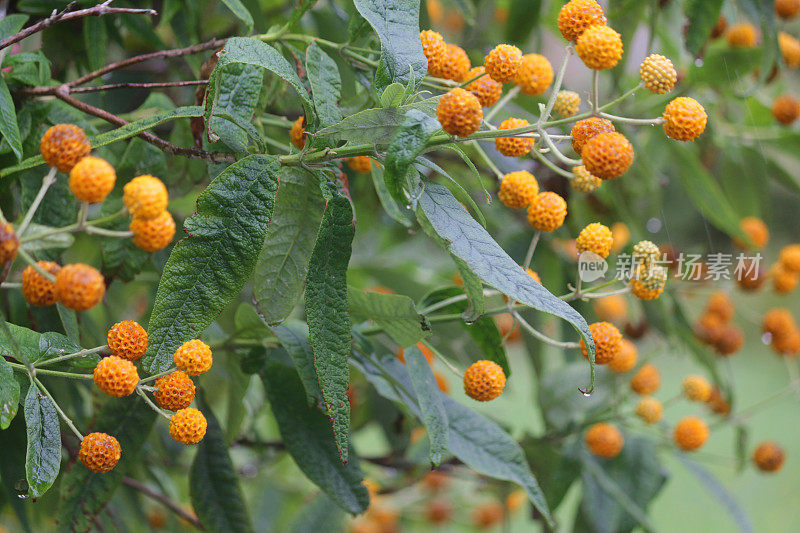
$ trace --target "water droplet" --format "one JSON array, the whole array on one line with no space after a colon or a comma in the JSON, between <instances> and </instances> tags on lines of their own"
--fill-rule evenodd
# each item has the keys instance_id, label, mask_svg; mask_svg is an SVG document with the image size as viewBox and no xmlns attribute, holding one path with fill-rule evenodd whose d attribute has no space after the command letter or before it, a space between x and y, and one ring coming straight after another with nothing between
<instances>
[{"instance_id":1,"label":"water droplet","mask_svg":"<svg viewBox=\"0 0 800 533\"><path fill-rule=\"evenodd\" d=\"M474 325L475 321L475 319L464 319L464 323L468 326L470 326Z\"/></svg>"},{"instance_id":2,"label":"water droplet","mask_svg":"<svg viewBox=\"0 0 800 533\"><path fill-rule=\"evenodd\" d=\"M768 345L772 343L772 335L770 332L766 332L761 336L761 340L763 344Z\"/></svg>"},{"instance_id":3,"label":"water droplet","mask_svg":"<svg viewBox=\"0 0 800 533\"><path fill-rule=\"evenodd\" d=\"M406 204L406 206L405 206L407 210L411 210L412 208L411 204Z\"/></svg>"},{"instance_id":4,"label":"water droplet","mask_svg":"<svg viewBox=\"0 0 800 533\"><path fill-rule=\"evenodd\" d=\"M589 397L593 394L590 392L581 391L584 397Z\"/></svg>"},{"instance_id":5,"label":"water droplet","mask_svg":"<svg viewBox=\"0 0 800 533\"><path fill-rule=\"evenodd\" d=\"M662 223L660 219L653 217L647 221L646 226L648 231L652 233L656 233L662 229Z\"/></svg>"},{"instance_id":6,"label":"water droplet","mask_svg":"<svg viewBox=\"0 0 800 533\"><path fill-rule=\"evenodd\" d=\"M704 64L704 62L702 58L697 58L694 63L696 67L702 67Z\"/></svg>"}]
</instances>

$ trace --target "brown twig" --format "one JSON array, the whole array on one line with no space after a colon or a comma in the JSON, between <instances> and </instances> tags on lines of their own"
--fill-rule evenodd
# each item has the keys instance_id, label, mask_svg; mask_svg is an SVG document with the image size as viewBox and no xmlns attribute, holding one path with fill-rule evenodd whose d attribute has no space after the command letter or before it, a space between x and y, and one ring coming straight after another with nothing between
<instances>
[{"instance_id":1,"label":"brown twig","mask_svg":"<svg viewBox=\"0 0 800 533\"><path fill-rule=\"evenodd\" d=\"M142 132L137 136L168 154L214 162L235 162L234 155L218 152L209 152L198 149L177 146L149 132ZM55 91L54 95L72 107L118 126L125 126L128 122L116 115L76 99L69 94L70 88L63 84Z\"/></svg>"},{"instance_id":2,"label":"brown twig","mask_svg":"<svg viewBox=\"0 0 800 533\"><path fill-rule=\"evenodd\" d=\"M80 93L99 92L109 90L131 88L166 88L175 87L194 86L207 84L210 80L199 80L153 83L121 83L87 87L78 87L69 89L69 93ZM40 96L55 95L61 86L37 86L35 87L23 87L16 91L17 95Z\"/></svg>"},{"instance_id":3,"label":"brown twig","mask_svg":"<svg viewBox=\"0 0 800 533\"><path fill-rule=\"evenodd\" d=\"M195 515L188 512L177 504L164 495L154 490L134 479L126 476L122 478L122 483L140 492L146 496L162 504L174 513L194 526L198 529L205 531L205 528Z\"/></svg>"},{"instance_id":4,"label":"brown twig","mask_svg":"<svg viewBox=\"0 0 800 533\"><path fill-rule=\"evenodd\" d=\"M111 64L89 73L67 84L72 88L104 75L112 71L155 58L180 57L180 56L189 55L221 47L227 40L226 38L218 39L216 38L206 42L180 49L176 49L164 50L136 56Z\"/></svg>"},{"instance_id":5,"label":"brown twig","mask_svg":"<svg viewBox=\"0 0 800 533\"><path fill-rule=\"evenodd\" d=\"M111 14L132 14L157 15L157 11L150 9L120 8L108 7L113 0L108 0L91 8L74 11L70 11L72 3L64 10L60 12L55 12L49 17L44 19L37 23L22 30L16 34L0 41L0 50L9 46L49 27L57 23L90 16L101 16Z\"/></svg>"}]
</instances>

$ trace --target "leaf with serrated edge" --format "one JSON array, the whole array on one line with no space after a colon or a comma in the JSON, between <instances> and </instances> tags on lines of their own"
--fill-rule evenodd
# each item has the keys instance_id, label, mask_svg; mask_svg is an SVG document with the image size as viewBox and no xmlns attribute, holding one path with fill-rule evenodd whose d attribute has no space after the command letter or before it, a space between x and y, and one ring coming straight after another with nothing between
<instances>
[{"instance_id":1,"label":"leaf with serrated edge","mask_svg":"<svg viewBox=\"0 0 800 533\"><path fill-rule=\"evenodd\" d=\"M423 421L430 439L430 460L433 465L437 466L441 463L443 455L448 446L448 417L442 402L438 385L429 364L419 349L415 345L405 349L404 354L407 369L416 395Z\"/></svg>"},{"instance_id":2,"label":"leaf with serrated edge","mask_svg":"<svg viewBox=\"0 0 800 533\"><path fill-rule=\"evenodd\" d=\"M238 152L247 152L249 136L260 141L260 134L252 132L253 127L250 121L259 100L264 76L263 69L257 66L244 64L231 64L222 73L213 115L210 119L210 127L218 136L221 141L231 149Z\"/></svg>"},{"instance_id":3,"label":"leaf with serrated edge","mask_svg":"<svg viewBox=\"0 0 800 533\"><path fill-rule=\"evenodd\" d=\"M24 410L28 439L26 459L26 475L31 496L37 498L44 494L54 482L59 473L61 457L61 439L58 415L52 400L40 392L36 386L31 386L25 399Z\"/></svg>"},{"instance_id":4,"label":"leaf with serrated edge","mask_svg":"<svg viewBox=\"0 0 800 533\"><path fill-rule=\"evenodd\" d=\"M246 533L253 530L241 490L238 481L238 477L230 457L228 446L219 423L211 410L200 394L198 403L207 421L208 427L205 435L199 446L189 473L189 490L192 507L197 514L200 521L210 532L239 532Z\"/></svg>"},{"instance_id":5,"label":"leaf with serrated edge","mask_svg":"<svg viewBox=\"0 0 800 533\"><path fill-rule=\"evenodd\" d=\"M430 326L425 316L418 313L412 299L407 296L395 294L386 294L375 292L366 292L350 287L348 291L348 298L352 317L364 320L370 320L382 327L386 334L401 346L410 346L415 344L430 335Z\"/></svg>"},{"instance_id":6,"label":"leaf with serrated edge","mask_svg":"<svg viewBox=\"0 0 800 533\"><path fill-rule=\"evenodd\" d=\"M215 178L198 199L196 213L187 219L184 225L187 236L175 245L163 270L148 328L149 342L148 350L142 359L143 366L152 374L163 372L171 366L174 352L181 344L200 335L230 301L237 296L251 274L265 238L274 207L280 164L274 157L263 155L251 155L233 164Z\"/></svg>"},{"instance_id":7,"label":"leaf with serrated edge","mask_svg":"<svg viewBox=\"0 0 800 533\"><path fill-rule=\"evenodd\" d=\"M346 394L349 383L348 355L350 351L351 325L348 309L346 279L355 229L352 208L347 198L338 196L328 202L314 249L310 260L306 291L306 311L316 370L342 462L347 462L349 453L350 407Z\"/></svg>"},{"instance_id":8,"label":"leaf with serrated edge","mask_svg":"<svg viewBox=\"0 0 800 533\"><path fill-rule=\"evenodd\" d=\"M308 269L308 265L325 206L320 190L318 177L304 169L283 167L280 172L280 182L273 217L254 272L254 296L264 321L271 324L280 323L291 313L302 293Z\"/></svg>"},{"instance_id":9,"label":"leaf with serrated edge","mask_svg":"<svg viewBox=\"0 0 800 533\"><path fill-rule=\"evenodd\" d=\"M7 141L19 162L22 158L22 152L23 148L14 103L7 85L4 79L0 76L0 139Z\"/></svg>"}]
</instances>

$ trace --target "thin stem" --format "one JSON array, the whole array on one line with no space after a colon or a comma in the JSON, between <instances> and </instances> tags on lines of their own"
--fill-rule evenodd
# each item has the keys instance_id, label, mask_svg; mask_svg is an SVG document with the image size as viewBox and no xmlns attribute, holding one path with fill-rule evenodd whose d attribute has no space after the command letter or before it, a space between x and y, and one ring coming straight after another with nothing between
<instances>
[{"instance_id":1,"label":"thin stem","mask_svg":"<svg viewBox=\"0 0 800 533\"><path fill-rule=\"evenodd\" d=\"M86 225L84 231L88 234L94 234L103 236L123 238L128 238L133 237L134 233L130 231L122 231L110 230L89 225Z\"/></svg>"},{"instance_id":2,"label":"thin stem","mask_svg":"<svg viewBox=\"0 0 800 533\"><path fill-rule=\"evenodd\" d=\"M19 248L18 251L18 256L20 257L42 276L49 281L54 282L55 280L55 276L43 269L36 261L25 249Z\"/></svg>"},{"instance_id":3,"label":"thin stem","mask_svg":"<svg viewBox=\"0 0 800 533\"><path fill-rule=\"evenodd\" d=\"M466 81L462 82L459 86L463 88L475 81L487 75L487 74L484 70L484 72Z\"/></svg>"},{"instance_id":4,"label":"thin stem","mask_svg":"<svg viewBox=\"0 0 800 533\"><path fill-rule=\"evenodd\" d=\"M484 117L484 121L489 122L506 104L517 96L521 90L519 86L515 86L510 90L486 113Z\"/></svg>"},{"instance_id":5,"label":"thin stem","mask_svg":"<svg viewBox=\"0 0 800 533\"><path fill-rule=\"evenodd\" d=\"M632 291L632 286L627 286L621 289L600 293L594 293L585 291L581 294L583 299L596 299L616 295L626 294Z\"/></svg>"},{"instance_id":6,"label":"thin stem","mask_svg":"<svg viewBox=\"0 0 800 533\"><path fill-rule=\"evenodd\" d=\"M512 313L514 317L526 331L538 339L550 345L565 349L578 348L580 345L576 342L557 341L545 335L534 328L526 321L521 317L518 311L514 310Z\"/></svg>"},{"instance_id":7,"label":"thin stem","mask_svg":"<svg viewBox=\"0 0 800 533\"><path fill-rule=\"evenodd\" d=\"M572 173L563 169L559 167L553 163L543 155L540 152L535 146L531 152L538 160L553 171L562 176L568 179L572 179L573 175Z\"/></svg>"},{"instance_id":8,"label":"thin stem","mask_svg":"<svg viewBox=\"0 0 800 533\"><path fill-rule=\"evenodd\" d=\"M38 378L32 377L33 381L40 391L46 395L51 401L60 416L65 423L82 442L83 436L79 430L75 426L72 421L63 411L54 398Z\"/></svg>"},{"instance_id":9,"label":"thin stem","mask_svg":"<svg viewBox=\"0 0 800 533\"><path fill-rule=\"evenodd\" d=\"M205 530L205 528L200 522L194 514L187 511L164 495L129 477L123 477L121 482L153 500L162 504L175 514L195 527L200 530Z\"/></svg>"},{"instance_id":10,"label":"thin stem","mask_svg":"<svg viewBox=\"0 0 800 533\"><path fill-rule=\"evenodd\" d=\"M665 121L665 119L661 117L657 117L652 119L638 119L622 117L601 112L597 115L599 116L612 121L634 125L654 125L663 124Z\"/></svg>"},{"instance_id":11,"label":"thin stem","mask_svg":"<svg viewBox=\"0 0 800 533\"><path fill-rule=\"evenodd\" d=\"M556 100L558 92L560 91L567 66L570 58L574 51L571 45L568 45L565 50L565 55L556 77L551 94L543 113L541 114L536 124L540 127L544 127L544 123L550 116Z\"/></svg>"},{"instance_id":12,"label":"thin stem","mask_svg":"<svg viewBox=\"0 0 800 533\"><path fill-rule=\"evenodd\" d=\"M5 289L11 290L14 289L21 289L22 285L22 283L16 282L4 282L0 283L0 288Z\"/></svg>"},{"instance_id":13,"label":"thin stem","mask_svg":"<svg viewBox=\"0 0 800 533\"><path fill-rule=\"evenodd\" d=\"M594 69L592 79L592 113L596 116L599 112L599 71Z\"/></svg>"},{"instance_id":14,"label":"thin stem","mask_svg":"<svg viewBox=\"0 0 800 533\"><path fill-rule=\"evenodd\" d=\"M543 129L539 131L542 138L550 150L553 155L562 162L568 165L573 166L577 166L581 164L581 160L576 160L563 155L550 138L546 131Z\"/></svg>"},{"instance_id":15,"label":"thin stem","mask_svg":"<svg viewBox=\"0 0 800 533\"><path fill-rule=\"evenodd\" d=\"M89 380L93 379L92 374L83 374L42 369L36 368L32 370L38 375L46 375L70 379L80 379ZM7 361L7 363L18 371L28 373L28 368L24 365Z\"/></svg>"},{"instance_id":16,"label":"thin stem","mask_svg":"<svg viewBox=\"0 0 800 533\"><path fill-rule=\"evenodd\" d=\"M19 237L22 237L32 220L47 191L56 180L57 168L55 167L51 167L43 179L41 186L36 196L28 209L23 220L18 227L16 232Z\"/></svg>"},{"instance_id":17,"label":"thin stem","mask_svg":"<svg viewBox=\"0 0 800 533\"><path fill-rule=\"evenodd\" d=\"M481 158L501 182L504 177L504 174L496 165L476 140L470 143L475 149L478 153Z\"/></svg>"},{"instance_id":18,"label":"thin stem","mask_svg":"<svg viewBox=\"0 0 800 533\"><path fill-rule=\"evenodd\" d=\"M34 365L37 369L41 367L58 363L75 358L83 357L104 351L108 349L107 345L101 346L89 349L85 349L77 352L60 356L50 359L35 362Z\"/></svg>"},{"instance_id":19,"label":"thin stem","mask_svg":"<svg viewBox=\"0 0 800 533\"><path fill-rule=\"evenodd\" d=\"M536 248L542 233L540 230L536 230L534 233L523 264L523 268L527 270L530 267L534 254Z\"/></svg>"},{"instance_id":20,"label":"thin stem","mask_svg":"<svg viewBox=\"0 0 800 533\"><path fill-rule=\"evenodd\" d=\"M139 396L143 398L146 403L157 413L164 417L168 420L170 420L171 416L167 414L148 397L146 392L141 389L138 385L136 388L136 392Z\"/></svg>"},{"instance_id":21,"label":"thin stem","mask_svg":"<svg viewBox=\"0 0 800 533\"><path fill-rule=\"evenodd\" d=\"M440 353L436 350L433 350L431 346L428 342L423 341L423 344L430 349L443 364L456 375L463 379L463 373L445 357Z\"/></svg>"},{"instance_id":22,"label":"thin stem","mask_svg":"<svg viewBox=\"0 0 800 533\"><path fill-rule=\"evenodd\" d=\"M139 383L140 385L149 382L153 381L159 378L172 373L176 371L175 366L167 370L140 380Z\"/></svg>"}]
</instances>

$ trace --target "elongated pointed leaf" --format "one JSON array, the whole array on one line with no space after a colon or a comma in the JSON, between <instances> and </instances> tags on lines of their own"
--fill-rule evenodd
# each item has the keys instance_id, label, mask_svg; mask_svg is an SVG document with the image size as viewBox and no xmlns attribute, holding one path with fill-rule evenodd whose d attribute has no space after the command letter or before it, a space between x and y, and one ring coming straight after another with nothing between
<instances>
[{"instance_id":1,"label":"elongated pointed leaf","mask_svg":"<svg viewBox=\"0 0 800 533\"><path fill-rule=\"evenodd\" d=\"M290 355L306 392L308 404L315 405L323 399L320 382L315 369L314 360L314 354L308 338L308 330L306 324L296 321L290 321L280 326L273 326L272 330L282 346Z\"/></svg>"},{"instance_id":2,"label":"elongated pointed leaf","mask_svg":"<svg viewBox=\"0 0 800 533\"><path fill-rule=\"evenodd\" d=\"M222 0L222 3L239 19L246 25L248 32L253 32L254 21L252 16L248 10L240 0Z\"/></svg>"},{"instance_id":3,"label":"elongated pointed leaf","mask_svg":"<svg viewBox=\"0 0 800 533\"><path fill-rule=\"evenodd\" d=\"M386 333L401 346L410 346L415 344L430 335L430 325L425 316L418 313L412 299L403 295L361 291L350 287L348 293L348 298L352 317L363 320L367 319L382 327Z\"/></svg>"},{"instance_id":4,"label":"elongated pointed leaf","mask_svg":"<svg viewBox=\"0 0 800 533\"><path fill-rule=\"evenodd\" d=\"M318 135L335 140L341 140L353 143L373 143L377 145L386 145L392 140L396 132L406 119L406 113L411 110L419 110L431 117L435 116L439 98L438 96L395 108L379 108L367 109L343 118L341 122L318 131Z\"/></svg>"},{"instance_id":5,"label":"elongated pointed leaf","mask_svg":"<svg viewBox=\"0 0 800 533\"><path fill-rule=\"evenodd\" d=\"M253 155L245 158L230 166L216 178L198 198L196 213L186 220L184 228L188 236L175 245L163 270L148 329L149 341L148 351L142 359L143 365L152 374L167 370L171 365L174 351L185 341L198 337L232 299L236 297L251 274L264 241L273 210L280 166L279 162L271 156Z\"/></svg>"},{"instance_id":6,"label":"elongated pointed leaf","mask_svg":"<svg viewBox=\"0 0 800 533\"><path fill-rule=\"evenodd\" d=\"M280 172L280 183L275 204L275 211L254 272L254 296L264 320L270 324L280 323L287 317L295 306L304 288L309 262L325 206L320 190L318 177L306 170L298 168L283 168Z\"/></svg>"},{"instance_id":7,"label":"elongated pointed leaf","mask_svg":"<svg viewBox=\"0 0 800 533\"><path fill-rule=\"evenodd\" d=\"M39 497L45 493L54 482L60 470L61 454L61 440L58 414L52 401L38 390L37 386L30 386L24 404L24 409L28 441L26 459L26 475L31 497Z\"/></svg>"},{"instance_id":8,"label":"elongated pointed leaf","mask_svg":"<svg viewBox=\"0 0 800 533\"><path fill-rule=\"evenodd\" d=\"M270 357L261 374L278 427L287 450L303 473L343 509L354 514L363 512L369 504L369 496L362 482L363 475L355 458L345 464L340 460L341 452L337 447L328 416L314 406L309 407L303 385L292 367Z\"/></svg>"},{"instance_id":9,"label":"elongated pointed leaf","mask_svg":"<svg viewBox=\"0 0 800 533\"><path fill-rule=\"evenodd\" d=\"M418 173L408 173L418 155L422 152L430 138L440 127L438 122L421 111L411 109L407 114L406 119L389 145L385 161L384 180L388 190L394 199L404 205L410 202L415 206L418 186Z\"/></svg>"},{"instance_id":10,"label":"elongated pointed leaf","mask_svg":"<svg viewBox=\"0 0 800 533\"><path fill-rule=\"evenodd\" d=\"M684 10L688 24L684 33L685 42L687 50L695 56L699 55L703 47L707 43L713 28L716 24L719 18L724 0L687 0L684 5Z\"/></svg>"},{"instance_id":11,"label":"elongated pointed leaf","mask_svg":"<svg viewBox=\"0 0 800 533\"><path fill-rule=\"evenodd\" d=\"M211 410L200 395L199 405L208 423L207 431L199 446L189 473L189 490L192 506L201 522L208 531L221 533L234 531L246 533L253 530L234 466L230 457L227 443L219 423Z\"/></svg>"},{"instance_id":12,"label":"elongated pointed leaf","mask_svg":"<svg viewBox=\"0 0 800 533\"><path fill-rule=\"evenodd\" d=\"M337 65L318 45L312 44L306 51L306 66L308 78L312 89L312 95L319 124L319 129L336 124L342 120L342 113L338 105L341 95L341 80Z\"/></svg>"},{"instance_id":13,"label":"elongated pointed leaf","mask_svg":"<svg viewBox=\"0 0 800 533\"><path fill-rule=\"evenodd\" d=\"M0 76L0 140L4 140L8 142L18 161L22 160L22 141L17 120L15 107L8 88L4 79Z\"/></svg>"},{"instance_id":14,"label":"elongated pointed leaf","mask_svg":"<svg viewBox=\"0 0 800 533\"><path fill-rule=\"evenodd\" d=\"M429 364L419 349L415 345L405 349L405 356L406 366L418 401L423 423L427 430L430 442L430 462L437 467L441 462L448 444L449 428L447 413L442 402L442 397L435 378Z\"/></svg>"},{"instance_id":15,"label":"elongated pointed leaf","mask_svg":"<svg viewBox=\"0 0 800 533\"><path fill-rule=\"evenodd\" d=\"M350 421L350 408L346 393L349 381L348 355L350 351L351 329L347 298L347 270L351 253L351 245L355 231L352 208L347 198L338 196L330 200L324 213L317 240L310 261L306 292L306 311L316 370L325 401L327 412L332 424L340 459L344 462L348 461Z\"/></svg>"},{"instance_id":16,"label":"elongated pointed leaf","mask_svg":"<svg viewBox=\"0 0 800 533\"><path fill-rule=\"evenodd\" d=\"M400 224L408 228L412 228L412 223L410 219L401 209L399 205L391 195L388 190L385 183L383 166L373 165L371 175L375 191L387 215Z\"/></svg>"},{"instance_id":17,"label":"elongated pointed leaf","mask_svg":"<svg viewBox=\"0 0 800 533\"><path fill-rule=\"evenodd\" d=\"M255 65L243 64L230 64L220 75L220 79L214 111L214 115L210 117L210 128L223 143L233 150L239 152L246 152L249 145L248 139L254 135L257 140L261 135L251 133L252 126L251 120L260 96L264 74L263 69ZM229 116L234 120L227 120L225 116Z\"/></svg>"},{"instance_id":18,"label":"elongated pointed leaf","mask_svg":"<svg viewBox=\"0 0 800 533\"><path fill-rule=\"evenodd\" d=\"M9 427L17 412L20 398L20 385L14 377L14 370L2 356L0 356L0 430L4 430Z\"/></svg>"}]
</instances>

